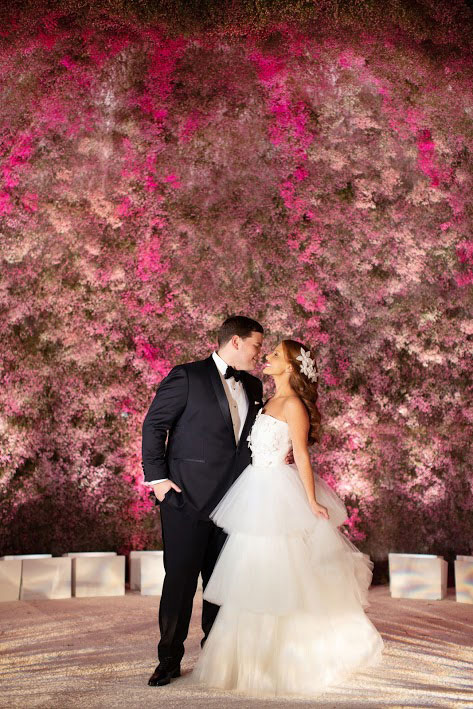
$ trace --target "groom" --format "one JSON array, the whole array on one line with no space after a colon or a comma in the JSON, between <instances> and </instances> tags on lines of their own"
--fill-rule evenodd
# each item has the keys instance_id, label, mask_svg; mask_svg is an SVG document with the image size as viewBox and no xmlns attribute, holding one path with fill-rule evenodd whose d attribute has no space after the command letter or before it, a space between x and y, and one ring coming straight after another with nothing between
<instances>
[{"instance_id":1,"label":"groom","mask_svg":"<svg viewBox=\"0 0 473 709\"><path fill-rule=\"evenodd\" d=\"M161 515L165 576L159 610L160 640L158 646L159 664L147 683L152 686L169 684L171 678L180 676L180 664L188 631L199 572L205 589L226 537L226 533L209 519L209 514L251 460L247 437L262 402L262 381L248 373L259 361L264 329L257 321L241 316L232 316L222 324L218 333L218 350L206 359L175 366L160 384L143 423L142 460L145 482L152 486ZM202 610L203 645L220 608L204 599Z\"/></svg>"}]
</instances>

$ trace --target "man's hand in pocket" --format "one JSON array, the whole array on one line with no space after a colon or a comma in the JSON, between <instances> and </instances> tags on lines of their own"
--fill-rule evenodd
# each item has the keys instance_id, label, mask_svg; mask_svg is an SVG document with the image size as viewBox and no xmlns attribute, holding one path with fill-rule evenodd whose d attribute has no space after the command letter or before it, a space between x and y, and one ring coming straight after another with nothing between
<instances>
[{"instance_id":1,"label":"man's hand in pocket","mask_svg":"<svg viewBox=\"0 0 473 709\"><path fill-rule=\"evenodd\" d=\"M162 502L167 492L172 488L176 490L177 492L181 492L181 490L172 480L166 480L159 483L152 485L153 490L155 495L159 502Z\"/></svg>"}]
</instances>

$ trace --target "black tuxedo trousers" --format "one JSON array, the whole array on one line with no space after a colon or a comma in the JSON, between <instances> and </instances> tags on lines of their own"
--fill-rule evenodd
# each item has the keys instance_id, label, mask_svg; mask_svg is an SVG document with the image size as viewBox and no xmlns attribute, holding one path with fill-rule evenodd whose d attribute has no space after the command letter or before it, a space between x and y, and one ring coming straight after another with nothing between
<instances>
[{"instance_id":1,"label":"black tuxedo trousers","mask_svg":"<svg viewBox=\"0 0 473 709\"><path fill-rule=\"evenodd\" d=\"M158 657L160 661L168 657L179 663L184 653L184 642L187 637L199 572L205 589L227 535L209 519L209 514L251 460L247 437L262 402L262 382L246 372L242 373L242 381L248 400L248 412L238 444L236 445L229 405L219 373L213 358L203 360L176 366L160 384L143 423L142 450L142 465L146 481L167 477L178 485L182 492L170 489L160 504L165 574L159 612L160 640L158 646ZM218 611L218 607L204 600L202 611L202 628L205 638L209 633Z\"/></svg>"}]
</instances>

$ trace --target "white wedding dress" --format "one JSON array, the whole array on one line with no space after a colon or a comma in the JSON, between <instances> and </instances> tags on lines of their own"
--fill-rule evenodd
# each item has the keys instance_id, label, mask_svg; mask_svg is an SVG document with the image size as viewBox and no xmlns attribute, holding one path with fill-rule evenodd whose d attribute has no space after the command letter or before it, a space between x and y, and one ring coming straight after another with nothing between
<instances>
[{"instance_id":1,"label":"white wedding dress","mask_svg":"<svg viewBox=\"0 0 473 709\"><path fill-rule=\"evenodd\" d=\"M296 466L284 463L291 446L288 423L259 411L248 439L252 454L252 463L248 465L209 516L229 534L204 592L205 599L221 606L216 619L190 678L209 687L239 691L251 695L309 695L318 693L329 685L342 681L355 671L375 664L380 661L384 644L382 638L363 610L372 576L373 564L336 528L347 519L347 511L341 500L319 476L314 476L317 501L328 508L330 520L315 516L310 507Z\"/></svg>"}]
</instances>

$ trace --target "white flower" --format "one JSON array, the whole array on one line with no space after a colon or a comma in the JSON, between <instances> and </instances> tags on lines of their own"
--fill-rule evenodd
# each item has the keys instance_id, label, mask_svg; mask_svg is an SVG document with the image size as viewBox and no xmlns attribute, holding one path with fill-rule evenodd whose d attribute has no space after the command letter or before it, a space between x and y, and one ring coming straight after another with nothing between
<instances>
[{"instance_id":1,"label":"white flower","mask_svg":"<svg viewBox=\"0 0 473 709\"><path fill-rule=\"evenodd\" d=\"M300 371L307 376L310 381L315 382L318 378L318 373L315 368L315 361L310 356L310 350L305 351L301 346L301 353L296 359L301 361Z\"/></svg>"}]
</instances>

